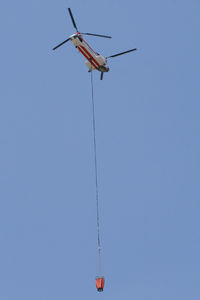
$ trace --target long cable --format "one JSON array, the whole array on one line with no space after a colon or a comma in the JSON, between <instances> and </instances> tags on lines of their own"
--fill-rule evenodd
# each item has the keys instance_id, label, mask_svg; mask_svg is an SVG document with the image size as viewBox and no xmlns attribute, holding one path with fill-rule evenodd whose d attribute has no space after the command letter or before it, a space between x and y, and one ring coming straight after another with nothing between
<instances>
[{"instance_id":1,"label":"long cable","mask_svg":"<svg viewBox=\"0 0 200 300\"><path fill-rule=\"evenodd\" d=\"M96 137L96 129L95 110L94 97L93 78L93 73L91 70L91 81L92 99L92 109L93 123L93 139L94 153L94 157L95 175L96 193L96 204L97 222L97 228L98 246L98 253L99 271L99 276L101 276L101 248L100 237L100 233L99 214L99 196L98 179L98 175L97 160L97 156Z\"/></svg>"}]
</instances>

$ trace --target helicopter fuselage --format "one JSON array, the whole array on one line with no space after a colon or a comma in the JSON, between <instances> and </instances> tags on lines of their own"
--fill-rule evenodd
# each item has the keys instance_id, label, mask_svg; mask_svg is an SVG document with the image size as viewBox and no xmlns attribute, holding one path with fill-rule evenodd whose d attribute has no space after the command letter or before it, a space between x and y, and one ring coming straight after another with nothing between
<instances>
[{"instance_id":1,"label":"helicopter fuselage","mask_svg":"<svg viewBox=\"0 0 200 300\"><path fill-rule=\"evenodd\" d=\"M103 76L104 72L108 72L109 68L107 64L107 59L116 57L137 50L136 48L128 50L109 56L106 57L102 56L94 51L83 38L83 35L100 37L105 38L111 38L111 36L99 34L84 32L86 33L80 33L78 29L71 10L69 7L68 10L71 20L75 29L76 29L76 33L72 35L64 41L53 48L52 50L55 50L64 44L70 41L72 42L72 43L85 58L87 59L86 64L86 65L91 73L93 70L97 70L101 72L101 74L100 79L103 80Z\"/></svg>"},{"instance_id":2,"label":"helicopter fuselage","mask_svg":"<svg viewBox=\"0 0 200 300\"><path fill-rule=\"evenodd\" d=\"M70 36L70 39L72 43L78 50L87 60L86 63L87 68L88 66L89 71L97 70L101 72L108 72L109 70L109 68L107 64L107 59L104 57L95 52L88 44L84 39L82 35L78 32L77 33Z\"/></svg>"}]
</instances>

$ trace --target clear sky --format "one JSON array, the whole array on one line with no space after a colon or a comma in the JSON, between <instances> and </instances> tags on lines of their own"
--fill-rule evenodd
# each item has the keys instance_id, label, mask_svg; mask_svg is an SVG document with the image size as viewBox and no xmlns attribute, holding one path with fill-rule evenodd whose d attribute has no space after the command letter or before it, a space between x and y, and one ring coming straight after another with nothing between
<instances>
[{"instance_id":1,"label":"clear sky","mask_svg":"<svg viewBox=\"0 0 200 300\"><path fill-rule=\"evenodd\" d=\"M200 203L200 164L199 75L200 65L199 18L200 0L129 0L105 1L80 0L68 1L37 0L31 1L19 0L1 2L1 44L0 159L0 300L78 300L82 299L127 300L183 300L200 299L200 220L199 215ZM100 218L105 292L97 293L94 280L98 270L94 169L93 158L90 75L85 64L85 60L69 42L54 53L51 49L75 32L67 11L67 6L71 8L80 31L112 35L112 40L88 37L87 41L96 51L108 56L137 46L138 51L109 60L110 72L100 81L100 72L94 72L94 88L96 108L97 144L100 193Z\"/></svg>"}]
</instances>

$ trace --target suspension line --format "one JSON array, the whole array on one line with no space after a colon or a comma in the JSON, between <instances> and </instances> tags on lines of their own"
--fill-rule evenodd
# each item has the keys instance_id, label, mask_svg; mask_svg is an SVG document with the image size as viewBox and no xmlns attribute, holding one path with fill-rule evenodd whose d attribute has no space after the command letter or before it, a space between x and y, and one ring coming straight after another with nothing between
<instances>
[{"instance_id":1,"label":"suspension line","mask_svg":"<svg viewBox=\"0 0 200 300\"><path fill-rule=\"evenodd\" d=\"M99 272L99 277L101 274L101 252L100 233L99 214L99 196L98 179L98 175L97 160L97 156L96 137L96 129L95 110L94 96L93 79L93 72L91 71L91 81L92 99L92 104L93 128L93 140L94 154L94 158L95 176L96 196L96 205L97 223L97 232L98 250L98 254Z\"/></svg>"}]
</instances>

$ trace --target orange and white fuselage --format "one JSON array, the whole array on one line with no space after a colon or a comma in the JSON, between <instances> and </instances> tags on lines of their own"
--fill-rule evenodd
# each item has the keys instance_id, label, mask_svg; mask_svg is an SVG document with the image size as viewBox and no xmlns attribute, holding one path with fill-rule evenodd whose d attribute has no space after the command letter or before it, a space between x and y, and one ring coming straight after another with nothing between
<instances>
[{"instance_id":1,"label":"orange and white fuselage","mask_svg":"<svg viewBox=\"0 0 200 300\"><path fill-rule=\"evenodd\" d=\"M89 71L97 70L101 72L107 72L109 71L109 67L107 65L107 59L104 57L95 52L87 43L79 32L77 32L77 33L70 36L70 39L72 43L87 60L86 63L86 65L89 69Z\"/></svg>"}]
</instances>

